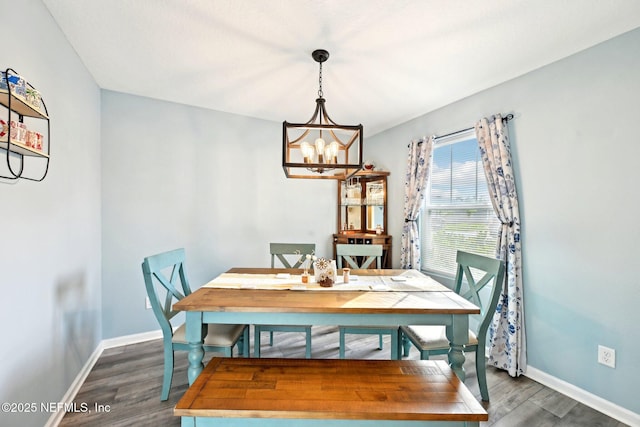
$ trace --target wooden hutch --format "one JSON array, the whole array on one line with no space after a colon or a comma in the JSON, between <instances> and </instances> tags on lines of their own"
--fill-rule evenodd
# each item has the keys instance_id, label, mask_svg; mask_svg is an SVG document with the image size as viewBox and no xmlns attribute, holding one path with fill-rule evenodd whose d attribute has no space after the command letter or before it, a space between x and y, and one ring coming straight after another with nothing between
<instances>
[{"instance_id":1,"label":"wooden hutch","mask_svg":"<svg viewBox=\"0 0 640 427\"><path fill-rule=\"evenodd\" d=\"M338 212L337 233L333 235L333 242L334 260L336 256L336 244L379 244L383 246L382 268L391 268L392 258L392 237L387 234L387 178L390 173L385 171L363 170L347 180L338 181L338 194L337 198Z\"/></svg>"}]
</instances>

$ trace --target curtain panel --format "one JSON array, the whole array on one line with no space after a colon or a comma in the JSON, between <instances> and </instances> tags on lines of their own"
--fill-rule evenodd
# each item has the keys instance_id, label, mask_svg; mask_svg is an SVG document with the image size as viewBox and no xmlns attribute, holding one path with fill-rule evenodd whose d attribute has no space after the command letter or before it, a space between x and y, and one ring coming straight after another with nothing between
<instances>
[{"instance_id":1,"label":"curtain panel","mask_svg":"<svg viewBox=\"0 0 640 427\"><path fill-rule=\"evenodd\" d=\"M404 211L404 223L401 236L401 255L400 253L401 268L406 269L420 269L421 264L420 249L420 240L417 221L424 199L427 180L429 173L434 138L432 136L423 139L411 142L409 146L409 154L407 164L407 170L405 178Z\"/></svg>"},{"instance_id":2,"label":"curtain panel","mask_svg":"<svg viewBox=\"0 0 640 427\"><path fill-rule=\"evenodd\" d=\"M489 331L489 364L507 371L512 377L524 374L527 364L524 313L520 231L521 226L508 131L501 115L495 115L488 118L483 118L475 124L475 129L493 207L502 225L496 252L496 257L505 261L505 281L501 297Z\"/></svg>"}]
</instances>

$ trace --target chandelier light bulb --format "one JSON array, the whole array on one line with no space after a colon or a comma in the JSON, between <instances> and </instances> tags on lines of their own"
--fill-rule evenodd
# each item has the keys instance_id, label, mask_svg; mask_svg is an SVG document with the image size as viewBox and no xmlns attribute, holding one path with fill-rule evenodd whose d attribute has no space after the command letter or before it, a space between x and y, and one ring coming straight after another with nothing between
<instances>
[{"instance_id":1,"label":"chandelier light bulb","mask_svg":"<svg viewBox=\"0 0 640 427\"><path fill-rule=\"evenodd\" d=\"M333 141L326 147L325 152L328 163L331 163L336 164L337 162L337 158L339 150L339 145L337 141Z\"/></svg>"},{"instance_id":2,"label":"chandelier light bulb","mask_svg":"<svg viewBox=\"0 0 640 427\"><path fill-rule=\"evenodd\" d=\"M325 162L324 158L325 148L325 141L321 138L319 138L315 140L315 145L316 151L318 154L318 163L323 163Z\"/></svg>"},{"instance_id":3,"label":"chandelier light bulb","mask_svg":"<svg viewBox=\"0 0 640 427\"><path fill-rule=\"evenodd\" d=\"M303 156L303 162L306 163L311 163L311 157L312 159L314 150L313 148L308 142L304 141L300 144L300 149Z\"/></svg>"}]
</instances>

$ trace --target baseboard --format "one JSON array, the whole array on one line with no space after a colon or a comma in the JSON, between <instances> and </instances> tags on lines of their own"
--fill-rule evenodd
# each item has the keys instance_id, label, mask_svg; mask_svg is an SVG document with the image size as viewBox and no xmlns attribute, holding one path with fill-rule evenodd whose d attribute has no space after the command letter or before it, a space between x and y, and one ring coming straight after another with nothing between
<instances>
[{"instance_id":1,"label":"baseboard","mask_svg":"<svg viewBox=\"0 0 640 427\"><path fill-rule=\"evenodd\" d=\"M61 400L61 403L72 403L76 395L102 353L104 349L101 342L100 342L78 374ZM45 424L45 427L51 427L58 426L64 416L65 412L62 408L57 411L52 413Z\"/></svg>"},{"instance_id":2,"label":"baseboard","mask_svg":"<svg viewBox=\"0 0 640 427\"><path fill-rule=\"evenodd\" d=\"M82 385L105 349L113 348L121 346L143 342L155 339L162 338L162 330L158 330L102 340L88 359L76 377L63 397L61 403L71 404L75 398ZM52 413L44 427L57 427L66 413L62 410Z\"/></svg>"},{"instance_id":3,"label":"baseboard","mask_svg":"<svg viewBox=\"0 0 640 427\"><path fill-rule=\"evenodd\" d=\"M640 426L640 415L575 386L548 374L529 365L527 368L525 376L530 378L577 401L621 422L630 426Z\"/></svg>"},{"instance_id":4,"label":"baseboard","mask_svg":"<svg viewBox=\"0 0 640 427\"><path fill-rule=\"evenodd\" d=\"M128 345L152 340L162 338L162 331L158 329L159 330L152 331L136 334L129 335L103 340L101 343L104 349L119 347L124 345Z\"/></svg>"}]
</instances>

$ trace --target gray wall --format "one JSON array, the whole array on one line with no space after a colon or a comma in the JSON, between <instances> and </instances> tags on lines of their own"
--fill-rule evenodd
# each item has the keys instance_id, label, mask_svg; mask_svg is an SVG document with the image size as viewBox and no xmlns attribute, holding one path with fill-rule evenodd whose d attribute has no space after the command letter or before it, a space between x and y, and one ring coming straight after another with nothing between
<instances>
[{"instance_id":1,"label":"gray wall","mask_svg":"<svg viewBox=\"0 0 640 427\"><path fill-rule=\"evenodd\" d=\"M0 399L5 402L58 402L100 341L100 266L101 262L100 243L100 90L60 31L47 10L39 0L25 0L18 2L2 0L3 22L0 26L0 39L4 41L1 68L12 67L42 92L51 120L51 163L49 173L43 182L0 180L0 292L2 299L0 319L4 329L0 353ZM20 415L0 413L0 425L41 426L50 415L38 409L37 413ZM0 157L6 165L5 151L1 151ZM0 107L0 116L6 117L6 110ZM7 168L0 166L3 175Z\"/></svg>"},{"instance_id":2,"label":"gray wall","mask_svg":"<svg viewBox=\"0 0 640 427\"><path fill-rule=\"evenodd\" d=\"M391 207L390 231L398 243L401 234L402 172L406 167L407 143L426 134L442 134L472 126L481 117L497 113L514 113L516 119L509 123L523 226L522 241L526 325L529 365L632 411L640 413L636 389L640 374L638 359L640 348L636 331L640 321L640 288L636 269L640 236L637 214L640 204L640 169L637 165L640 154L637 125L640 114L640 30L636 30L588 50L413 120L367 140L367 148L384 167L392 170L389 199ZM597 363L597 344L615 348L617 358L615 370ZM417 89L429 96L429 81ZM399 264L399 251L395 250L394 264Z\"/></svg>"},{"instance_id":3,"label":"gray wall","mask_svg":"<svg viewBox=\"0 0 640 427\"><path fill-rule=\"evenodd\" d=\"M331 256L331 234L335 232L337 185L333 180L286 180L281 164L282 124L107 91L102 92L103 239L103 303L104 337L108 338L158 329L152 310L145 310L144 301L145 295L140 266L145 256L179 247L185 247L191 287L195 289L218 274L234 266L270 266L269 241L316 243L318 256ZM313 100L309 100L309 112L313 107Z\"/></svg>"}]
</instances>

